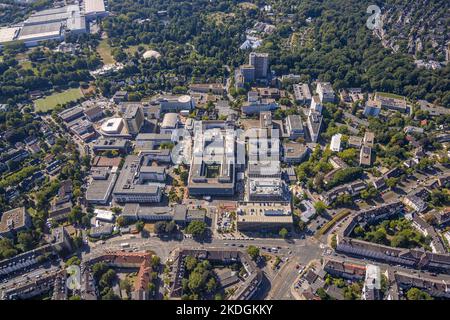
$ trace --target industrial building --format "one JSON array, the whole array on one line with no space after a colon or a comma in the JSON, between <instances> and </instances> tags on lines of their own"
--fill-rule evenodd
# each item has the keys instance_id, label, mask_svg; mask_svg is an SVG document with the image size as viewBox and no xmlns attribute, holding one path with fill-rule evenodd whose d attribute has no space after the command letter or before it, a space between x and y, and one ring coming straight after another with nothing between
<instances>
[{"instance_id":1,"label":"industrial building","mask_svg":"<svg viewBox=\"0 0 450 320\"><path fill-rule=\"evenodd\" d=\"M82 8L83 6L84 8L84 12L87 20L94 20L94 19L106 17L108 13L105 8L105 5L104 0L83 0Z\"/></svg>"},{"instance_id":2,"label":"industrial building","mask_svg":"<svg viewBox=\"0 0 450 320\"><path fill-rule=\"evenodd\" d=\"M16 41L23 41L26 46L36 46L43 41L54 40L63 41L66 34L79 34L87 32L87 22L99 18L105 17L108 13L105 8L104 0L85 0L79 5L71 5L38 11L29 16L25 21L20 24L4 28L0 28L0 46L5 43Z\"/></svg>"}]
</instances>

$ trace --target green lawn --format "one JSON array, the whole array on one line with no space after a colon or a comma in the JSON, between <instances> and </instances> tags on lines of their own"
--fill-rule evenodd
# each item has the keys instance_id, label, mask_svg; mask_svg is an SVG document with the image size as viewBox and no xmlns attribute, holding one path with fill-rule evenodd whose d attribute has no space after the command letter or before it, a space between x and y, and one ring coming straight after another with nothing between
<instances>
[{"instance_id":1,"label":"green lawn","mask_svg":"<svg viewBox=\"0 0 450 320\"><path fill-rule=\"evenodd\" d=\"M97 52L98 52L104 64L113 64L116 62L115 61L111 53L111 48L107 41L107 39L102 39L104 40L101 40L97 48Z\"/></svg>"},{"instance_id":2,"label":"green lawn","mask_svg":"<svg viewBox=\"0 0 450 320\"><path fill-rule=\"evenodd\" d=\"M403 99L406 97L402 96L392 93L377 92L378 95L389 98L398 99Z\"/></svg>"},{"instance_id":3,"label":"green lawn","mask_svg":"<svg viewBox=\"0 0 450 320\"><path fill-rule=\"evenodd\" d=\"M77 100L83 96L79 88L74 88L76 89L71 89L64 91L60 93L55 93L50 96L41 99L35 100L35 112L46 112L55 108L59 104L64 104L68 102Z\"/></svg>"},{"instance_id":4,"label":"green lawn","mask_svg":"<svg viewBox=\"0 0 450 320\"><path fill-rule=\"evenodd\" d=\"M144 47L144 51L142 52L144 52L149 49L149 46L144 44L140 44L142 45L136 45L130 46L124 50L126 51L124 52L130 53L128 54L134 55L135 51L136 53L139 46L140 46Z\"/></svg>"}]
</instances>

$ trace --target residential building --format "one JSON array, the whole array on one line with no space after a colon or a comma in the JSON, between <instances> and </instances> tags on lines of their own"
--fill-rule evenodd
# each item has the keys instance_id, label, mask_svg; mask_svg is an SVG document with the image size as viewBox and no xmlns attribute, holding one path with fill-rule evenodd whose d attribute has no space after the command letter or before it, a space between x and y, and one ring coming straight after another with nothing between
<instances>
[{"instance_id":1,"label":"residential building","mask_svg":"<svg viewBox=\"0 0 450 320\"><path fill-rule=\"evenodd\" d=\"M128 92L126 91L116 91L112 98L113 101L117 104L128 100Z\"/></svg>"},{"instance_id":2,"label":"residential building","mask_svg":"<svg viewBox=\"0 0 450 320\"><path fill-rule=\"evenodd\" d=\"M311 97L312 99L311 93L309 87L307 83L301 83L297 84L294 84L293 86L295 101L299 104L307 105L311 103Z\"/></svg>"},{"instance_id":3,"label":"residential building","mask_svg":"<svg viewBox=\"0 0 450 320\"><path fill-rule=\"evenodd\" d=\"M286 118L285 124L286 130L288 134L290 139L295 140L299 138L304 138L304 129L301 117L298 115L288 115Z\"/></svg>"},{"instance_id":4,"label":"residential building","mask_svg":"<svg viewBox=\"0 0 450 320\"><path fill-rule=\"evenodd\" d=\"M250 65L241 65L235 72L235 84L236 88L243 88L246 83L251 83L255 81L255 67Z\"/></svg>"},{"instance_id":5,"label":"residential building","mask_svg":"<svg viewBox=\"0 0 450 320\"><path fill-rule=\"evenodd\" d=\"M305 160L308 156L310 149L305 145L301 143L289 142L285 142L287 143L283 143L283 160L285 163L294 164L298 164Z\"/></svg>"},{"instance_id":6,"label":"residential building","mask_svg":"<svg viewBox=\"0 0 450 320\"><path fill-rule=\"evenodd\" d=\"M321 104L322 103L333 103L335 100L335 94L333 89L330 83L328 82L318 82L317 84L316 91L319 96Z\"/></svg>"},{"instance_id":7,"label":"residential building","mask_svg":"<svg viewBox=\"0 0 450 320\"><path fill-rule=\"evenodd\" d=\"M403 203L407 206L411 208L420 213L426 210L428 206L426 202L419 197L413 194L409 195L408 195L403 198Z\"/></svg>"},{"instance_id":8,"label":"residential building","mask_svg":"<svg viewBox=\"0 0 450 320\"><path fill-rule=\"evenodd\" d=\"M369 263L366 267L366 272L365 279L363 287L362 298L364 300L381 300L381 274L380 267Z\"/></svg>"},{"instance_id":9,"label":"residential building","mask_svg":"<svg viewBox=\"0 0 450 320\"><path fill-rule=\"evenodd\" d=\"M360 154L359 164L362 166L371 166L372 162L372 157L371 155L372 151L371 147L365 146L365 145L361 147Z\"/></svg>"},{"instance_id":10,"label":"residential building","mask_svg":"<svg viewBox=\"0 0 450 320\"><path fill-rule=\"evenodd\" d=\"M374 142L375 136L373 132L367 131L366 130L363 140L364 145L369 146L367 147L372 147L374 146Z\"/></svg>"},{"instance_id":11,"label":"residential building","mask_svg":"<svg viewBox=\"0 0 450 320\"><path fill-rule=\"evenodd\" d=\"M256 92L259 98L266 99L279 99L280 97L280 90L276 88L271 88L267 87L261 88L257 87L259 88L252 88L252 90L250 91Z\"/></svg>"},{"instance_id":12,"label":"residential building","mask_svg":"<svg viewBox=\"0 0 450 320\"><path fill-rule=\"evenodd\" d=\"M371 116L374 117L378 117L381 111L381 108L377 102L373 100L368 100L365 104L363 114L367 117Z\"/></svg>"},{"instance_id":13,"label":"residential building","mask_svg":"<svg viewBox=\"0 0 450 320\"><path fill-rule=\"evenodd\" d=\"M319 137L321 128L322 120L322 116L315 112L310 113L310 114L307 119L307 125L309 130L310 138L312 142L317 142Z\"/></svg>"},{"instance_id":14,"label":"residential building","mask_svg":"<svg viewBox=\"0 0 450 320\"><path fill-rule=\"evenodd\" d=\"M341 142L342 134L338 134L340 133L333 135L331 141L330 147L331 151L336 152L340 152L341 150Z\"/></svg>"},{"instance_id":15,"label":"residential building","mask_svg":"<svg viewBox=\"0 0 450 320\"><path fill-rule=\"evenodd\" d=\"M226 93L225 88L222 83L203 83L199 84L193 84L189 85L190 90L191 92L200 93L210 93L220 95L222 95Z\"/></svg>"},{"instance_id":16,"label":"residential building","mask_svg":"<svg viewBox=\"0 0 450 320\"><path fill-rule=\"evenodd\" d=\"M266 78L268 74L269 60L269 55L266 53L261 53L251 52L249 55L249 65L253 66L255 71L255 78L258 79L262 79Z\"/></svg>"},{"instance_id":17,"label":"residential building","mask_svg":"<svg viewBox=\"0 0 450 320\"><path fill-rule=\"evenodd\" d=\"M256 100L249 98L248 101L244 102L241 108L242 112L247 115L258 114L265 111L273 111L277 109L278 109L279 105L275 101L274 99L262 99L260 98Z\"/></svg>"},{"instance_id":18,"label":"residential building","mask_svg":"<svg viewBox=\"0 0 450 320\"><path fill-rule=\"evenodd\" d=\"M10 237L21 231L28 229L31 225L31 218L25 208L26 207L19 207L5 212L4 211L0 218L0 237Z\"/></svg>"},{"instance_id":19,"label":"residential building","mask_svg":"<svg viewBox=\"0 0 450 320\"><path fill-rule=\"evenodd\" d=\"M348 147L357 148L361 148L363 139L361 137L353 136L349 136L348 142L347 143Z\"/></svg>"},{"instance_id":20,"label":"residential building","mask_svg":"<svg viewBox=\"0 0 450 320\"><path fill-rule=\"evenodd\" d=\"M378 105L379 107L394 111L398 111L402 113L404 113L408 112L407 102L405 97L395 97L387 96L383 94L379 93L376 93L375 97L375 101Z\"/></svg>"},{"instance_id":21,"label":"residential building","mask_svg":"<svg viewBox=\"0 0 450 320\"><path fill-rule=\"evenodd\" d=\"M329 159L330 164L332 165L334 169L339 169L346 168L348 167L347 163L340 158L336 156L334 156Z\"/></svg>"},{"instance_id":22,"label":"residential building","mask_svg":"<svg viewBox=\"0 0 450 320\"><path fill-rule=\"evenodd\" d=\"M311 102L309 110L309 114L311 114L313 112L320 114L322 113L322 107L323 109L322 103L318 95L314 95L311 100Z\"/></svg>"}]
</instances>

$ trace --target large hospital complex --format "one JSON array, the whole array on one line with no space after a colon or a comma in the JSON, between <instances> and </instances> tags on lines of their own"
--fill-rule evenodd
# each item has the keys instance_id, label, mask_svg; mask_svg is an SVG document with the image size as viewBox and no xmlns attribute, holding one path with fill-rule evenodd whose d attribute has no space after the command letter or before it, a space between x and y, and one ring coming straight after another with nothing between
<instances>
[{"instance_id":1,"label":"large hospital complex","mask_svg":"<svg viewBox=\"0 0 450 320\"><path fill-rule=\"evenodd\" d=\"M108 14L103 0L82 0L79 5L69 5L61 7L39 11L32 14L28 19L21 23L0 29L0 46L6 43L17 41L22 41L28 46L33 46L38 45L40 41L57 40L62 41L66 34L76 34L88 32L87 24L91 21L105 16Z\"/></svg>"}]
</instances>

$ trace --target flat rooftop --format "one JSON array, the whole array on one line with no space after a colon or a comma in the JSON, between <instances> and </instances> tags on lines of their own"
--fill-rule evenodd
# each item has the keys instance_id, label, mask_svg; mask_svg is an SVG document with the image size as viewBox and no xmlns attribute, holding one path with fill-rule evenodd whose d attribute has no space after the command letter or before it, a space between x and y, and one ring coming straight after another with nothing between
<instances>
[{"instance_id":1,"label":"flat rooftop","mask_svg":"<svg viewBox=\"0 0 450 320\"><path fill-rule=\"evenodd\" d=\"M19 40L22 40L37 37L56 36L60 35L61 31L61 26L62 28L61 22L50 22L52 23L48 23L36 25L28 25L23 27L20 32L19 36Z\"/></svg>"},{"instance_id":2,"label":"flat rooftop","mask_svg":"<svg viewBox=\"0 0 450 320\"><path fill-rule=\"evenodd\" d=\"M106 202L110 196L117 178L117 175L109 172L107 179L97 179L93 180L87 189L86 194L86 201L101 201Z\"/></svg>"},{"instance_id":3,"label":"flat rooftop","mask_svg":"<svg viewBox=\"0 0 450 320\"><path fill-rule=\"evenodd\" d=\"M139 173L141 169L143 157L131 155L126 158L125 163L122 169L116 184L114 191L114 193L118 193L122 194L126 193L130 194L137 193L154 194L158 193L159 187L160 186L148 184L139 184Z\"/></svg>"},{"instance_id":4,"label":"flat rooftop","mask_svg":"<svg viewBox=\"0 0 450 320\"><path fill-rule=\"evenodd\" d=\"M105 5L103 0L84 0L85 12L86 13L101 12L105 12Z\"/></svg>"},{"instance_id":5,"label":"flat rooftop","mask_svg":"<svg viewBox=\"0 0 450 320\"><path fill-rule=\"evenodd\" d=\"M26 222L26 211L24 207L19 207L5 212L1 215L0 222L0 233L4 233L24 226Z\"/></svg>"},{"instance_id":6,"label":"flat rooftop","mask_svg":"<svg viewBox=\"0 0 450 320\"><path fill-rule=\"evenodd\" d=\"M13 41L15 38L20 29L19 27L12 27L10 28L0 28L0 43Z\"/></svg>"}]
</instances>

